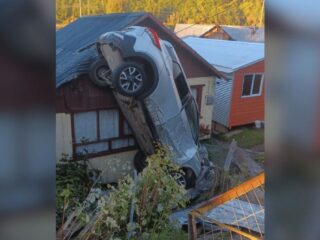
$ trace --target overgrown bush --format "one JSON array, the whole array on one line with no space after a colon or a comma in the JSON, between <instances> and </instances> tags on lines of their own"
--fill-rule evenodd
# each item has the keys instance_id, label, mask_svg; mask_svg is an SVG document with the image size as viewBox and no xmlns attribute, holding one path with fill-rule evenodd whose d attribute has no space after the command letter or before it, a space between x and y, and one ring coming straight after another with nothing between
<instances>
[{"instance_id":1,"label":"overgrown bush","mask_svg":"<svg viewBox=\"0 0 320 240\"><path fill-rule=\"evenodd\" d=\"M102 197L98 199L98 204L99 212L93 217L86 217L87 225L79 235L79 239L171 239L166 236L171 233L176 235L178 239L182 239L183 233L179 230L174 229L169 221L169 216L174 208L184 207L187 201L185 189L181 186L177 184L176 180L172 177L171 172L180 171L178 166L174 164L170 161L168 151L160 147L154 155L147 158L148 165L135 182L129 175L120 181L117 188L106 198ZM134 207L133 221L130 222L130 210L133 205Z\"/></svg>"},{"instance_id":2,"label":"overgrown bush","mask_svg":"<svg viewBox=\"0 0 320 240\"><path fill-rule=\"evenodd\" d=\"M86 163L82 163L70 162L70 159L63 159L68 161L61 163L57 164L56 169L56 229L60 228L65 221L68 216L84 201L88 194L92 185L92 182L89 177L87 165Z\"/></svg>"}]
</instances>

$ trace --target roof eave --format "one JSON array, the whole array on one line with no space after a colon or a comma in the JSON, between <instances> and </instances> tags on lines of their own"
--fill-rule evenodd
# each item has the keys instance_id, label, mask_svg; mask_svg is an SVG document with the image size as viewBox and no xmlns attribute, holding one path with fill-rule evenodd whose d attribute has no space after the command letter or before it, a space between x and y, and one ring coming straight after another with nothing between
<instances>
[{"instance_id":1,"label":"roof eave","mask_svg":"<svg viewBox=\"0 0 320 240\"><path fill-rule=\"evenodd\" d=\"M255 64L264 60L264 58L259 58L261 59L258 59L254 61L247 63L243 65L239 66L235 68L234 67L234 71L236 71L242 69L251 65Z\"/></svg>"}]
</instances>

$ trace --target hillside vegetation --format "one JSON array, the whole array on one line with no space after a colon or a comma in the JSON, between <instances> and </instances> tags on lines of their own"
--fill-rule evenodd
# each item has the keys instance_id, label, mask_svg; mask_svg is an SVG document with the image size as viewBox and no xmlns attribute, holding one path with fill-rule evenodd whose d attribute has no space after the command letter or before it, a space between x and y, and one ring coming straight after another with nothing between
<instances>
[{"instance_id":1,"label":"hillside vegetation","mask_svg":"<svg viewBox=\"0 0 320 240\"><path fill-rule=\"evenodd\" d=\"M89 15L93 15L111 13L136 12L150 12L167 25L169 26L173 26L177 23L204 24L215 24L213 23L232 25L242 25L257 26L259 25L262 12L263 0L56 0L56 20L58 25L64 25L73 21L79 17L81 12L81 16Z\"/></svg>"}]
</instances>

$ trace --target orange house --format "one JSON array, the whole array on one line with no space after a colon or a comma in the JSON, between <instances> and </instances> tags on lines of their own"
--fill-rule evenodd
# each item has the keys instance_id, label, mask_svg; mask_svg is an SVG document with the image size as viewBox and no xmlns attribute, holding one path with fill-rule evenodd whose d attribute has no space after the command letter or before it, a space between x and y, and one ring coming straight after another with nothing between
<instances>
[{"instance_id":1,"label":"orange house","mask_svg":"<svg viewBox=\"0 0 320 240\"><path fill-rule=\"evenodd\" d=\"M258 43L233 41L188 37L183 39L191 47L217 69L225 75L226 79L217 79L214 88L214 95L213 114L212 118L214 131L225 131L234 127L244 125L251 124L257 121L264 121L265 86L264 69L264 43Z\"/></svg>"}]
</instances>

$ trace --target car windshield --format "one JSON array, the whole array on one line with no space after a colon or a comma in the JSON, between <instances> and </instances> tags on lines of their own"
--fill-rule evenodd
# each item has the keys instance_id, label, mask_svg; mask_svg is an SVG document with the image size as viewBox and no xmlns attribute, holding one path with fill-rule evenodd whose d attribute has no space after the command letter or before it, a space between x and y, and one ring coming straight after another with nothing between
<instances>
[{"instance_id":1,"label":"car windshield","mask_svg":"<svg viewBox=\"0 0 320 240\"><path fill-rule=\"evenodd\" d=\"M199 116L197 106L194 99L192 98L190 98L190 99L186 105L185 108L185 110L188 120L191 130L193 137L196 143L198 142L199 123Z\"/></svg>"}]
</instances>

